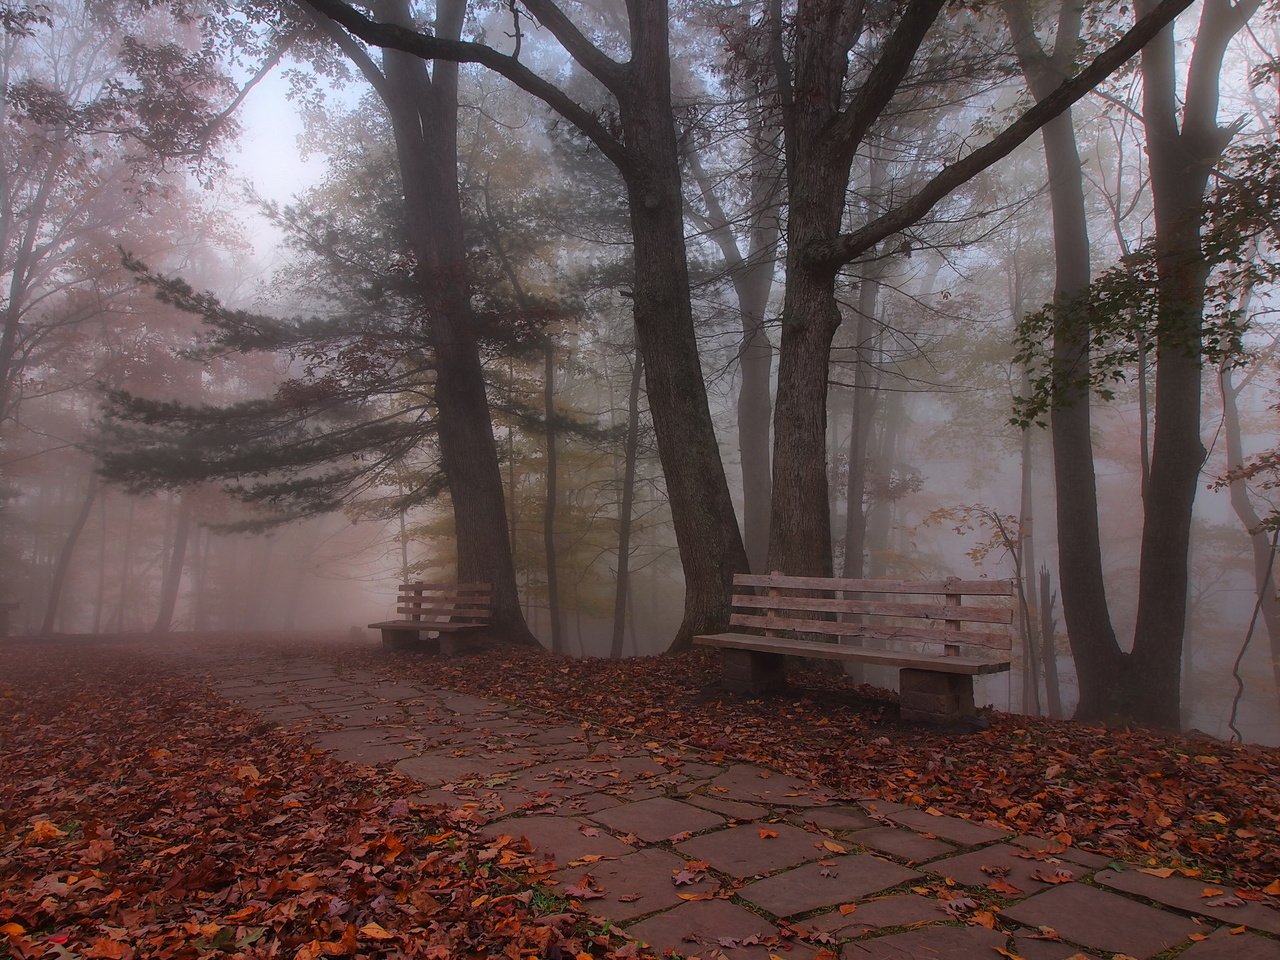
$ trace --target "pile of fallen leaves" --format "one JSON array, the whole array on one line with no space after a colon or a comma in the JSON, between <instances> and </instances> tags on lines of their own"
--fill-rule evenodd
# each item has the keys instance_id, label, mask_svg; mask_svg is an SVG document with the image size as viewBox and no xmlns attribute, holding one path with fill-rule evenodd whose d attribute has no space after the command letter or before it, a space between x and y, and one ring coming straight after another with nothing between
<instances>
[{"instance_id":1,"label":"pile of fallen leaves","mask_svg":"<svg viewBox=\"0 0 1280 960\"><path fill-rule=\"evenodd\" d=\"M635 957L635 947L583 925L582 918L535 891L550 866L538 862L519 841L479 838L442 810L413 803L414 783L314 755L304 743L209 695L204 687L180 675L182 667L113 648L68 645L42 651L27 644L9 649L0 683L0 957L100 958L245 956L313 960L320 957L522 958Z\"/></svg>"},{"instance_id":2,"label":"pile of fallen leaves","mask_svg":"<svg viewBox=\"0 0 1280 960\"><path fill-rule=\"evenodd\" d=\"M740 759L820 781L846 796L882 798L1001 825L1129 860L1154 861L1223 876L1239 884L1270 885L1280 878L1280 750L1234 745L1206 737L1185 737L993 712L987 730L949 733L898 722L895 698L826 671L795 671L790 691L758 700L719 694L718 656L709 651L619 661L557 658L536 650L499 648L480 655L446 659L334 647L329 655L370 665L393 663L399 674L431 684L511 700L578 719L676 741L725 758Z\"/></svg>"}]
</instances>

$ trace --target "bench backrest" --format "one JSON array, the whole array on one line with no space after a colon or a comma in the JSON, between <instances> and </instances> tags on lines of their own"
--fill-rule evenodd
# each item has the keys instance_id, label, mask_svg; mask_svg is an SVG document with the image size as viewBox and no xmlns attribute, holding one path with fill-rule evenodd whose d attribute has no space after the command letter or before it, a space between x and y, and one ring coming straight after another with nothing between
<instances>
[{"instance_id":1,"label":"bench backrest","mask_svg":"<svg viewBox=\"0 0 1280 960\"><path fill-rule=\"evenodd\" d=\"M962 646L1008 651L1012 646L1013 607L1009 600L1014 594L1013 581L948 579L929 581L846 579L739 574L735 576L731 624L774 634L781 632L821 635L831 637L861 637L941 644L946 655L959 655Z\"/></svg>"},{"instance_id":2,"label":"bench backrest","mask_svg":"<svg viewBox=\"0 0 1280 960\"><path fill-rule=\"evenodd\" d=\"M413 620L444 621L456 623L485 623L490 619L492 610L491 585L486 583L464 584L411 582L399 585L396 612Z\"/></svg>"}]
</instances>

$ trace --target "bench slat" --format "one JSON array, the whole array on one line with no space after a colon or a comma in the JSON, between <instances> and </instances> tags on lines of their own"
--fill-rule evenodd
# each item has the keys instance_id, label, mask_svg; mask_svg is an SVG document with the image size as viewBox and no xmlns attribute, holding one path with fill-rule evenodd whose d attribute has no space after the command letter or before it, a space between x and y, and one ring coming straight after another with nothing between
<instances>
[{"instance_id":1,"label":"bench slat","mask_svg":"<svg viewBox=\"0 0 1280 960\"><path fill-rule=\"evenodd\" d=\"M1003 650L1012 649L1012 638L1006 633L992 633L976 631L905 626L901 627L881 624L871 625L802 619L760 616L732 613L730 619L731 626L773 630L786 630L836 637L869 637L888 640L921 641L942 644L960 643Z\"/></svg>"},{"instance_id":2,"label":"bench slat","mask_svg":"<svg viewBox=\"0 0 1280 960\"><path fill-rule=\"evenodd\" d=\"M701 645L821 659L830 659L927 670L936 672L975 675L991 674L1008 671L1011 667L1009 661L992 661L961 657L945 657L861 648L820 641L791 640L736 633L696 636L694 642Z\"/></svg>"},{"instance_id":3,"label":"bench slat","mask_svg":"<svg viewBox=\"0 0 1280 960\"><path fill-rule=\"evenodd\" d=\"M396 620L371 623L367 627L374 629L392 629L443 632L455 632L478 629L487 625L483 623L463 623L454 621L406 620Z\"/></svg>"},{"instance_id":4,"label":"bench slat","mask_svg":"<svg viewBox=\"0 0 1280 960\"><path fill-rule=\"evenodd\" d=\"M992 596L1014 596L1013 582L1006 580L969 580L949 579L930 581L912 581L869 579L846 579L815 577L799 577L779 575L735 574L734 586L745 586L838 591L843 592L903 594L954 594Z\"/></svg>"},{"instance_id":5,"label":"bench slat","mask_svg":"<svg viewBox=\"0 0 1280 960\"><path fill-rule=\"evenodd\" d=\"M401 601L397 608L398 612L427 613L471 615L483 615L487 616L490 610L490 605L487 601L481 604L471 603L446 603L438 601L429 601L421 603L406 603Z\"/></svg>"},{"instance_id":6,"label":"bench slat","mask_svg":"<svg viewBox=\"0 0 1280 960\"><path fill-rule=\"evenodd\" d=\"M422 593L441 593L463 595L488 594L492 592L492 586L486 583L466 584L456 584L412 582L413 583L400 584L398 588L401 592Z\"/></svg>"},{"instance_id":7,"label":"bench slat","mask_svg":"<svg viewBox=\"0 0 1280 960\"><path fill-rule=\"evenodd\" d=\"M833 599L816 597L764 596L735 594L731 603L736 607L772 609L783 611L814 611L902 617L942 621L959 621L1008 624L1013 622L1013 610L1008 607L983 607L947 606L939 604L890 603L876 601Z\"/></svg>"}]
</instances>

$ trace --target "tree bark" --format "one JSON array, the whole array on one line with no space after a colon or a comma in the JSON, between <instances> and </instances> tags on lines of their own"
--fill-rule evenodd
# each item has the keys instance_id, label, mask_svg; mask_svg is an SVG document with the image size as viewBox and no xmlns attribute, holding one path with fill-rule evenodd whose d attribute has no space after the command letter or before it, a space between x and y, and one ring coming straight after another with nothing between
<instances>
[{"instance_id":1,"label":"tree bark","mask_svg":"<svg viewBox=\"0 0 1280 960\"><path fill-rule=\"evenodd\" d=\"M642 360L638 354L633 362L628 404L628 421L624 457L624 470L619 511L619 533L614 607L610 657L616 659L622 658L630 582L631 532L639 437L639 403L642 375Z\"/></svg>"},{"instance_id":2,"label":"tree bark","mask_svg":"<svg viewBox=\"0 0 1280 960\"><path fill-rule=\"evenodd\" d=\"M158 613L151 630L152 634L165 634L171 630L183 573L191 524L192 506L191 496L184 493L180 500L174 525L172 539L162 580Z\"/></svg>"},{"instance_id":3,"label":"tree bark","mask_svg":"<svg viewBox=\"0 0 1280 960\"><path fill-rule=\"evenodd\" d=\"M1217 125L1220 75L1227 45L1259 6L1258 0L1207 0L1202 9L1179 128L1174 34L1170 26L1142 51L1143 108L1154 211L1157 266L1157 311L1154 425L1140 556L1138 603L1128 707L1134 717L1169 729L1180 726L1181 663L1186 621L1189 546L1193 508L1200 470L1208 454L1201 440L1202 339L1205 286L1210 270L1200 239L1209 175L1231 139L1233 130ZM1152 0L1138 0L1139 11L1149 10Z\"/></svg>"},{"instance_id":4,"label":"tree bark","mask_svg":"<svg viewBox=\"0 0 1280 960\"><path fill-rule=\"evenodd\" d=\"M519 604L500 468L472 313L457 170L457 64L438 60L430 77L423 61L390 48L384 51L385 80L380 90L392 118L411 240L418 256L418 273L428 310L427 329L437 373L435 395L441 463L448 481L455 522L459 581L492 583L494 624L506 639L529 644L537 643L525 623ZM436 22L437 34L455 39L460 34L466 0L448 0L440 5ZM388 19L406 27L411 23L407 0L395 0Z\"/></svg>"},{"instance_id":5,"label":"tree bark","mask_svg":"<svg viewBox=\"0 0 1280 960\"><path fill-rule=\"evenodd\" d=\"M559 589L558 562L556 546L557 478L555 410L554 405L555 383L555 346L549 339L544 346L544 411L546 458L544 515L544 553L552 652L558 654L565 653Z\"/></svg>"},{"instance_id":6,"label":"tree bark","mask_svg":"<svg viewBox=\"0 0 1280 960\"><path fill-rule=\"evenodd\" d=\"M62 596L69 573L75 547L88 520L99 490L99 481L96 473L91 471L86 492L79 509L62 543L55 563L40 633L47 636L51 634L60 611Z\"/></svg>"}]
</instances>

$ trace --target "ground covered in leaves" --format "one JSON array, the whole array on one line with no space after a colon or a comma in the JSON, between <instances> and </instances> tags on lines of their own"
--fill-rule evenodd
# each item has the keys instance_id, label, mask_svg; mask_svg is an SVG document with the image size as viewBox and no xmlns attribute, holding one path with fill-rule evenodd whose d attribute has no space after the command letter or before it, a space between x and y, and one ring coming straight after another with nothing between
<instances>
[{"instance_id":1,"label":"ground covered in leaves","mask_svg":"<svg viewBox=\"0 0 1280 960\"><path fill-rule=\"evenodd\" d=\"M402 676L477 694L508 699L575 718L666 739L820 781L846 795L894 800L1048 837L1130 861L1172 865L1260 888L1280 881L1280 750L1230 744L1207 737L1182 737L993 712L988 730L943 732L898 723L894 697L819 671L793 673L791 691L759 700L719 694L717 654L701 649L673 656L616 661L559 659L538 651L500 648L448 660L406 653L394 657ZM329 655L367 664L388 661L382 650L337 647Z\"/></svg>"},{"instance_id":2,"label":"ground covered in leaves","mask_svg":"<svg viewBox=\"0 0 1280 960\"><path fill-rule=\"evenodd\" d=\"M438 808L424 808L409 798L418 785L391 775L341 763L311 752L305 743L210 695L178 658L155 658L114 645L64 643L10 650L0 682L0 957L108 958L283 957L300 960L331 956L448 958L523 958L636 957L636 950L536 891L544 867L510 838L480 839Z\"/></svg>"}]
</instances>

